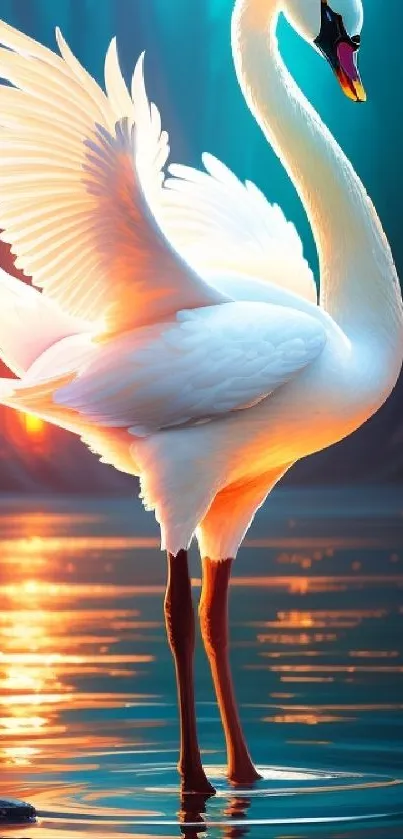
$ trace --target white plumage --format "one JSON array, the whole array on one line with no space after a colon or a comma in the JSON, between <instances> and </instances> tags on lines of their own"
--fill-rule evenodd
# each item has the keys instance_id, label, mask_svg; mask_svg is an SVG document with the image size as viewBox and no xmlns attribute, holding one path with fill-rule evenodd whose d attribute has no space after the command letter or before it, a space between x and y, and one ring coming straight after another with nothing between
<instances>
[{"instance_id":1,"label":"white plumage","mask_svg":"<svg viewBox=\"0 0 403 839\"><path fill-rule=\"evenodd\" d=\"M202 552L217 560L235 554L253 515L275 483L296 460L342 438L363 422L383 402L397 379L403 351L401 304L393 262L377 216L351 166L285 71L275 44L266 38L266 22L278 12L274 0L238 0L233 19L233 48L238 77L249 106L296 183L317 235L322 267L322 306L318 308L316 287L297 232L277 206L270 205L254 183L243 183L212 155L204 155L205 172L173 164L167 177L169 142L156 106L147 100L141 55L129 93L120 70L114 40L105 59L105 94L74 57L58 31L59 56L4 23L0 23L0 73L11 86L0 87L0 225L17 258L16 265L31 275L38 291L2 274L0 278L0 348L4 359L21 379L1 382L0 400L16 409L31 411L80 435L101 458L125 472L140 475L144 501L157 515L166 549L175 554L197 533ZM349 284L351 288L351 317L345 318ZM359 272L366 278L360 298Z\"/></svg>"},{"instance_id":2,"label":"white plumage","mask_svg":"<svg viewBox=\"0 0 403 839\"><path fill-rule=\"evenodd\" d=\"M171 165L168 170L173 176L165 180L166 190L160 192L162 223L173 243L203 277L213 280L218 274L232 278L236 275L244 275L249 278L261 281L268 281L284 289L288 289L313 303L317 303L317 291L312 272L303 256L302 242L293 224L287 221L280 207L268 203L262 192L251 182L241 183L225 165L209 154L203 154L203 161L206 172L179 165Z\"/></svg>"},{"instance_id":3,"label":"white plumage","mask_svg":"<svg viewBox=\"0 0 403 839\"><path fill-rule=\"evenodd\" d=\"M107 344L92 349L73 381L55 393L55 403L77 411L88 420L102 426L127 427L134 436L147 436L162 429L212 418L256 404L293 377L316 358L324 347L326 336L322 325L306 314L268 304L232 302L218 306L179 312L173 322L136 330L135 334L124 335ZM50 378L52 371L59 372L51 349L28 371L30 379ZM64 348L64 358L68 353L68 347ZM117 377L117 359L119 359L119 373Z\"/></svg>"},{"instance_id":4,"label":"white plumage","mask_svg":"<svg viewBox=\"0 0 403 839\"><path fill-rule=\"evenodd\" d=\"M18 376L22 376L46 350L57 345L59 341L69 335L82 334L89 327L86 323L66 313L56 304L45 296L0 269L0 298L1 306L0 321L1 325L0 338L0 353L7 366Z\"/></svg>"},{"instance_id":5,"label":"white plumage","mask_svg":"<svg viewBox=\"0 0 403 839\"><path fill-rule=\"evenodd\" d=\"M88 320L99 330L110 333L126 331L173 314L182 307L192 307L220 302L222 297L199 278L184 262L161 233L145 197L161 184L161 167L166 163L167 139L161 132L158 111L146 100L141 57L133 77L133 103L124 85L113 43L108 53L106 71L107 97L76 60L59 31L57 37L61 58L3 23L0 27L0 39L9 48L0 50L0 74L18 88L0 87L1 129L0 142L1 164L0 175L2 236L18 255L17 266L33 277L35 285L40 287L68 313Z\"/></svg>"}]
</instances>

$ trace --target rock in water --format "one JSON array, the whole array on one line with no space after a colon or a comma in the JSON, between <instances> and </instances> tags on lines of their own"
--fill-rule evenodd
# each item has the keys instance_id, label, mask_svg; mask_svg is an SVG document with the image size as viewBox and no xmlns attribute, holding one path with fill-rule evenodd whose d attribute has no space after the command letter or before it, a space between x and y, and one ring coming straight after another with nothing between
<instances>
[{"instance_id":1,"label":"rock in water","mask_svg":"<svg viewBox=\"0 0 403 839\"><path fill-rule=\"evenodd\" d=\"M9 824L16 824L33 823L36 818L36 812L33 806L24 802L16 800L4 800L0 799L0 827Z\"/></svg>"}]
</instances>

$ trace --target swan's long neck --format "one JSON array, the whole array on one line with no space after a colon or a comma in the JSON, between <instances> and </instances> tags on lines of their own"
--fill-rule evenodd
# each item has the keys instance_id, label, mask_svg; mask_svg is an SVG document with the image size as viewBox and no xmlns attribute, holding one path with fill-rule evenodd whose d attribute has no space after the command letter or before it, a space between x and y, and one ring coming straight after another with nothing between
<instances>
[{"instance_id":1,"label":"swan's long neck","mask_svg":"<svg viewBox=\"0 0 403 839\"><path fill-rule=\"evenodd\" d=\"M250 109L290 176L306 209L315 237L319 255L321 272L321 304L341 327L352 341L373 341L375 353L381 343L388 347L388 356L398 355L397 363L399 367L403 349L403 320L400 288L389 246L374 208L353 168L328 130L295 83L285 66L279 53L276 36L277 20L286 0L238 0L233 14L232 27L232 45L238 79Z\"/></svg>"}]
</instances>

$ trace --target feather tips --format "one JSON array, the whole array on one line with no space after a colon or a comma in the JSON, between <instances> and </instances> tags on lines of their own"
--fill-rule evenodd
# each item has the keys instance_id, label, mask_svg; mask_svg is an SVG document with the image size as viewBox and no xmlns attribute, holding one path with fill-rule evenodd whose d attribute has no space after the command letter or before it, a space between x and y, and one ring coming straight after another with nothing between
<instances>
[{"instance_id":1,"label":"feather tips","mask_svg":"<svg viewBox=\"0 0 403 839\"><path fill-rule=\"evenodd\" d=\"M243 275L258 280L265 280L282 287L316 303L317 294L312 272L303 257L302 242L293 224L287 221L281 209L276 205L271 205L257 186L248 181L244 184L232 173L230 169L209 153L202 156L205 172L181 165L171 165L161 197L161 218L163 226L170 238L194 269L208 280L220 276Z\"/></svg>"},{"instance_id":2,"label":"feather tips","mask_svg":"<svg viewBox=\"0 0 403 839\"><path fill-rule=\"evenodd\" d=\"M115 40L111 43L105 61L105 94L72 53L60 31L56 32L60 57L11 27L0 22L0 73L12 87L0 87L0 225L4 230L3 238L11 243L19 266L32 275L34 283L72 315L93 322L98 328L111 333L123 331L174 313L182 305L205 305L221 300L220 295L201 281L181 260L164 237L151 210L149 201L161 186L169 149L166 133L162 131L159 111L148 100L144 82L144 54L140 58L134 73L131 98L121 74Z\"/></svg>"}]
</instances>

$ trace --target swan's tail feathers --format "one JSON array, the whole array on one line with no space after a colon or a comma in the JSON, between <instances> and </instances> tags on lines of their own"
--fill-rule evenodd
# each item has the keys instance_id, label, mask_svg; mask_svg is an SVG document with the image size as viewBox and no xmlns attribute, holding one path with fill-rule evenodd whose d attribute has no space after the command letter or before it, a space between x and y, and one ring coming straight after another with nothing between
<instances>
[{"instance_id":1,"label":"swan's tail feathers","mask_svg":"<svg viewBox=\"0 0 403 839\"><path fill-rule=\"evenodd\" d=\"M50 422L77 433L81 433L82 420L79 416L70 410L54 404L53 397L55 390L70 383L74 374L65 374L52 379L29 383L23 380L8 379L4 378L0 379L0 404L22 412L34 415L45 421Z\"/></svg>"},{"instance_id":2,"label":"swan's tail feathers","mask_svg":"<svg viewBox=\"0 0 403 839\"><path fill-rule=\"evenodd\" d=\"M29 384L23 380L0 378L0 404L38 417L44 421L58 426L79 436L92 452L104 463L112 466L119 471L132 475L139 475L138 468L134 460L132 452L135 439L126 428L102 428L87 422L77 413L67 408L54 404L53 397L55 390L68 384L72 379L71 373L48 380Z\"/></svg>"},{"instance_id":3,"label":"swan's tail feathers","mask_svg":"<svg viewBox=\"0 0 403 839\"><path fill-rule=\"evenodd\" d=\"M58 305L48 299L37 290L0 269L0 359L20 378L37 358L47 349L61 339L88 329L88 324L64 313Z\"/></svg>"},{"instance_id":4,"label":"swan's tail feathers","mask_svg":"<svg viewBox=\"0 0 403 839\"><path fill-rule=\"evenodd\" d=\"M136 463L134 456L134 449L135 437L125 428L105 428L88 425L80 434L82 440L94 454L98 456L102 463L112 466L119 471L131 475L139 475L139 467Z\"/></svg>"},{"instance_id":5,"label":"swan's tail feathers","mask_svg":"<svg viewBox=\"0 0 403 839\"><path fill-rule=\"evenodd\" d=\"M78 414L53 403L53 394L56 389L71 382L71 376L65 376L28 386L22 381L4 378L0 378L0 404L22 412L37 416L41 419L56 425L81 437L92 453L98 456L102 463L113 466L117 470L130 475L139 475L139 468L135 461L133 452L135 440L134 436L125 428L102 428L87 422Z\"/></svg>"}]
</instances>

